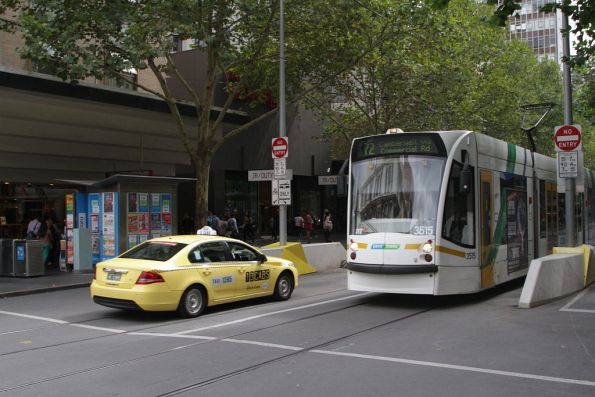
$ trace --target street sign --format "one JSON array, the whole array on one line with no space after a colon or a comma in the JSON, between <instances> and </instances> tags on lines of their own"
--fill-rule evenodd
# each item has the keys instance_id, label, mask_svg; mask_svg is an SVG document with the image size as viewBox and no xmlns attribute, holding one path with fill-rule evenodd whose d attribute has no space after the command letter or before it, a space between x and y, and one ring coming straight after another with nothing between
<instances>
[{"instance_id":1,"label":"street sign","mask_svg":"<svg viewBox=\"0 0 595 397\"><path fill-rule=\"evenodd\" d=\"M274 179L287 179L286 176L287 172L286 167L286 158L275 158L274 161Z\"/></svg>"},{"instance_id":2,"label":"street sign","mask_svg":"<svg viewBox=\"0 0 595 397\"><path fill-rule=\"evenodd\" d=\"M576 178L578 175L578 151L574 151L570 152L558 152L558 172L560 178Z\"/></svg>"},{"instance_id":3,"label":"street sign","mask_svg":"<svg viewBox=\"0 0 595 397\"><path fill-rule=\"evenodd\" d=\"M568 152L582 149L581 148L581 132L580 125L563 125L555 128L555 133L554 140L556 151L561 152Z\"/></svg>"},{"instance_id":4,"label":"street sign","mask_svg":"<svg viewBox=\"0 0 595 397\"><path fill-rule=\"evenodd\" d=\"M248 173L248 181L251 182L270 181L276 179L280 179L275 177L275 170L249 170ZM291 180L293 175L292 169L286 169L286 175L282 179L286 179Z\"/></svg>"},{"instance_id":5,"label":"street sign","mask_svg":"<svg viewBox=\"0 0 595 397\"><path fill-rule=\"evenodd\" d=\"M337 183L337 175L326 175L322 176L318 176L318 185L336 185Z\"/></svg>"},{"instance_id":6,"label":"street sign","mask_svg":"<svg viewBox=\"0 0 595 397\"><path fill-rule=\"evenodd\" d=\"M276 206L283 205L291 205L291 180L272 180L272 204Z\"/></svg>"},{"instance_id":7,"label":"street sign","mask_svg":"<svg viewBox=\"0 0 595 397\"><path fill-rule=\"evenodd\" d=\"M277 137L272 139L272 158L284 158L288 157L288 138L286 137Z\"/></svg>"}]
</instances>

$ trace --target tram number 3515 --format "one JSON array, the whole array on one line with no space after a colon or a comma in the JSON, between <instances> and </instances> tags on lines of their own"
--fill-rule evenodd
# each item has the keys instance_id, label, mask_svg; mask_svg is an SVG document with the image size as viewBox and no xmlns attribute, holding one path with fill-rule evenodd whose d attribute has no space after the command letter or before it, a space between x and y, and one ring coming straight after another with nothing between
<instances>
[{"instance_id":1,"label":"tram number 3515","mask_svg":"<svg viewBox=\"0 0 595 397\"><path fill-rule=\"evenodd\" d=\"M421 226L417 225L413 227L413 234L416 235L433 235L434 233L433 226Z\"/></svg>"}]
</instances>

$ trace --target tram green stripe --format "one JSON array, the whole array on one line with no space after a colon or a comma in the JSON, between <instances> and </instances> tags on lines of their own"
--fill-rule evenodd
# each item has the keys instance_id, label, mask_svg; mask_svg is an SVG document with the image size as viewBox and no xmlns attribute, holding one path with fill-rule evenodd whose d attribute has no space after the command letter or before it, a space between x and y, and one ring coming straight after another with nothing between
<instances>
[{"instance_id":1,"label":"tram green stripe","mask_svg":"<svg viewBox=\"0 0 595 397\"><path fill-rule=\"evenodd\" d=\"M481 264L481 268L485 268L488 267L494 263L497 255L498 249L502 244L506 226L507 226L507 197L505 194L501 194L500 200L501 199L498 219L492 242L485 262ZM508 173L513 173L516 161L516 146L508 142L507 147L508 151L506 171ZM501 193L502 193L502 189L500 188Z\"/></svg>"},{"instance_id":2,"label":"tram green stripe","mask_svg":"<svg viewBox=\"0 0 595 397\"><path fill-rule=\"evenodd\" d=\"M509 173L513 173L514 171L516 160L516 146L508 142L507 146L508 146L507 167L506 172Z\"/></svg>"}]
</instances>

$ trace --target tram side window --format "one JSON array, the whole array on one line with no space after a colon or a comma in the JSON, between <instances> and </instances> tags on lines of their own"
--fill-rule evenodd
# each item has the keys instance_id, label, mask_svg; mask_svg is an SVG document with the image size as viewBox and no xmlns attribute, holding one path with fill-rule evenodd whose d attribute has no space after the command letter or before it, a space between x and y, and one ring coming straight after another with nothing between
<instances>
[{"instance_id":1,"label":"tram side window","mask_svg":"<svg viewBox=\"0 0 595 397\"><path fill-rule=\"evenodd\" d=\"M452 166L448 184L447 195L445 202L442 231L442 236L448 240L456 244L468 247L475 247L474 220L474 183L471 183L470 189L466 192L462 192L461 187L461 173L463 165L455 161ZM473 167L471 167L472 175L474 175Z\"/></svg>"}]
</instances>

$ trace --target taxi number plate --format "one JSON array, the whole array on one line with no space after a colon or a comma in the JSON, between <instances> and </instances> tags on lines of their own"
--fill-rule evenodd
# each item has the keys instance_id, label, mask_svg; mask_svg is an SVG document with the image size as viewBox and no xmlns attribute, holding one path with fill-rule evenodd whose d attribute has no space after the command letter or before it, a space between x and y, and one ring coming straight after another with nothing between
<instances>
[{"instance_id":1,"label":"taxi number plate","mask_svg":"<svg viewBox=\"0 0 595 397\"><path fill-rule=\"evenodd\" d=\"M107 280L112 281L120 281L121 277L121 273L108 273L107 276Z\"/></svg>"}]
</instances>

